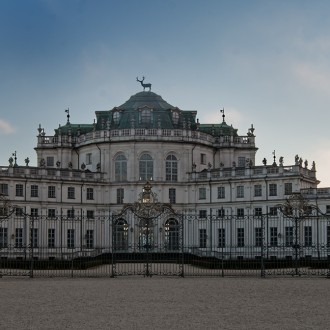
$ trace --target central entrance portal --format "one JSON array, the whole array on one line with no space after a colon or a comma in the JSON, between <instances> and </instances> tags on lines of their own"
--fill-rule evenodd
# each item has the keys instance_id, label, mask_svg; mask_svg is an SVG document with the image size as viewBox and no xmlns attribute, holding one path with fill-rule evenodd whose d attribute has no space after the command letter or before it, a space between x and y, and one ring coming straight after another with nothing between
<instances>
[{"instance_id":1,"label":"central entrance portal","mask_svg":"<svg viewBox=\"0 0 330 330\"><path fill-rule=\"evenodd\" d=\"M151 185L147 182L136 203L125 205L121 211L117 214L113 215L112 224L112 276L125 275L142 275L146 276L159 275L176 275L183 276L183 227L182 216L174 211L170 204L159 203L157 199L156 194L152 192Z\"/></svg>"}]
</instances>

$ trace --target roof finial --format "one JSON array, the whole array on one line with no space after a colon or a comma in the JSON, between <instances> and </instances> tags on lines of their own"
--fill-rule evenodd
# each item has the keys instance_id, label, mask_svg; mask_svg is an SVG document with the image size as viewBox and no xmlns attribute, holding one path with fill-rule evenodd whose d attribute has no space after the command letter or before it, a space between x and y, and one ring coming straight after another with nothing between
<instances>
[{"instance_id":1,"label":"roof finial","mask_svg":"<svg viewBox=\"0 0 330 330\"><path fill-rule=\"evenodd\" d=\"M65 111L67 114L67 124L70 124L70 114L69 109L68 107Z\"/></svg>"},{"instance_id":2,"label":"roof finial","mask_svg":"<svg viewBox=\"0 0 330 330\"><path fill-rule=\"evenodd\" d=\"M276 161L276 156L275 149L272 154L273 154L273 160L274 158L273 165L273 166L277 166Z\"/></svg>"},{"instance_id":3,"label":"roof finial","mask_svg":"<svg viewBox=\"0 0 330 330\"><path fill-rule=\"evenodd\" d=\"M225 117L224 108L222 109L220 109L221 114L222 112L223 123L225 123Z\"/></svg>"}]
</instances>

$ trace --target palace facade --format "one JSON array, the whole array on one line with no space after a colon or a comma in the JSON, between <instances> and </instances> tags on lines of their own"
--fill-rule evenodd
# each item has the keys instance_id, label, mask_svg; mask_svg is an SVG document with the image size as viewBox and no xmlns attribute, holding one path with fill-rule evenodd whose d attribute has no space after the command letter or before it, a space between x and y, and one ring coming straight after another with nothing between
<instances>
[{"instance_id":1,"label":"palace facade","mask_svg":"<svg viewBox=\"0 0 330 330\"><path fill-rule=\"evenodd\" d=\"M145 244L146 239L160 247L173 249L178 247L179 241L188 242L187 247L191 251L212 251L217 254L220 248L237 248L236 256L244 256L244 247L250 246L251 257L260 252L260 235L264 235L272 246L282 246L290 250L295 235L293 221L280 217L281 208L292 194L300 194L313 210L313 217L322 217L322 223L308 219L308 225L301 227L301 240L309 244L328 244L330 240L330 227L326 216L330 211L330 188L318 188L315 162L310 166L298 156L293 157L292 165L284 166L283 157L259 164L254 163L257 149L255 131L253 124L244 135L226 122L224 111L218 123L199 123L196 110L183 110L168 103L159 95L150 91L143 91L132 96L124 103L109 110L96 111L94 124L72 123L67 109L67 122L48 135L39 124L36 149L38 166L30 166L27 159L24 166L18 165L16 159L10 158L9 165L0 167L0 192L3 200L0 212L0 247L3 254L8 246L20 247L28 244L45 249L56 257L60 246L62 254L70 248L91 253L111 251L114 243L122 249L132 249ZM161 221L151 225L153 233L150 237L150 228L140 227L124 216L115 220L121 229L114 233L107 229L114 215L119 214L125 205L137 202L146 182L150 183L158 202L168 204L176 215L162 216ZM257 222L260 217L267 218L267 227ZM247 218L254 218L254 225L247 227ZM177 214L188 215L181 223ZM216 219L216 223L209 223L209 218ZM182 230L180 235L176 229L179 225ZM313 251L307 254L314 256L317 252Z\"/></svg>"}]
</instances>

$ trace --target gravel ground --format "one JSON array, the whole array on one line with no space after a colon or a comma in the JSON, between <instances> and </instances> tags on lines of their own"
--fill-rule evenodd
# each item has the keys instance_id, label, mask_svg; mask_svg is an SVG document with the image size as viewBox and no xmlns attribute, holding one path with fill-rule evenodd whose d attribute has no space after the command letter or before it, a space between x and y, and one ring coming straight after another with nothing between
<instances>
[{"instance_id":1,"label":"gravel ground","mask_svg":"<svg viewBox=\"0 0 330 330\"><path fill-rule=\"evenodd\" d=\"M0 330L21 329L135 329L284 329L328 329L330 322L330 280L325 278L265 278L178 278L158 277L146 278L134 276L130 277L91 279L39 278L35 279L6 277L0 278Z\"/></svg>"}]
</instances>

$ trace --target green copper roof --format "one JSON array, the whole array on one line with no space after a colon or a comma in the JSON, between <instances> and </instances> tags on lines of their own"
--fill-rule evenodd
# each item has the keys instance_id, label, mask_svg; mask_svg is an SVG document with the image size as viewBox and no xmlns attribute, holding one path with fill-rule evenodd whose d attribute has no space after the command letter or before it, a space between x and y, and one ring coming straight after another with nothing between
<instances>
[{"instance_id":1,"label":"green copper roof","mask_svg":"<svg viewBox=\"0 0 330 330\"><path fill-rule=\"evenodd\" d=\"M237 129L235 129L231 126L227 125L224 121L220 124L200 124L200 131L210 134L214 136L237 136Z\"/></svg>"},{"instance_id":2,"label":"green copper roof","mask_svg":"<svg viewBox=\"0 0 330 330\"><path fill-rule=\"evenodd\" d=\"M183 111L163 100L161 96L153 92L149 92L143 91L131 96L128 101L117 107L116 107L109 111L96 111L97 121L97 129L103 129L107 122L110 129L144 128L155 128L168 129L188 127L191 129L196 129L196 125L195 121L196 111ZM144 121L142 113L149 111L150 120Z\"/></svg>"},{"instance_id":3,"label":"green copper roof","mask_svg":"<svg viewBox=\"0 0 330 330\"><path fill-rule=\"evenodd\" d=\"M164 110L173 109L174 107L165 101L163 100L161 96L156 94L157 93L143 91L136 94L130 97L130 99L120 106L117 108L128 110L135 110L142 107L147 106L155 110Z\"/></svg>"},{"instance_id":4,"label":"green copper roof","mask_svg":"<svg viewBox=\"0 0 330 330\"><path fill-rule=\"evenodd\" d=\"M94 130L123 129L138 128L181 129L198 130L216 137L219 136L237 136L237 129L228 125L224 120L218 124L202 124L196 123L196 117L197 111L193 110L182 110L168 103L159 95L150 91L144 91L132 95L125 103L110 110L96 111L96 122L93 124L73 124L69 123L55 130L55 134L67 134L78 135L87 133Z\"/></svg>"},{"instance_id":5,"label":"green copper roof","mask_svg":"<svg viewBox=\"0 0 330 330\"><path fill-rule=\"evenodd\" d=\"M67 123L67 124L56 129L55 130L55 135L62 134L68 134L70 131L70 134L74 135L78 135L87 133L93 130L93 124L75 124Z\"/></svg>"}]
</instances>

